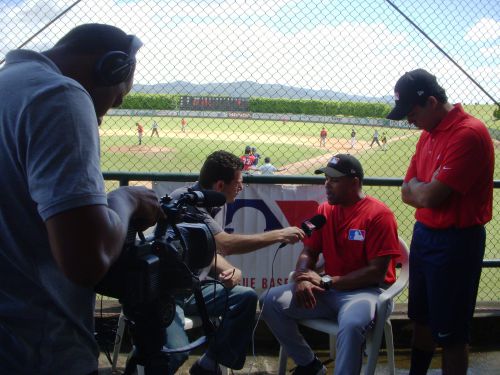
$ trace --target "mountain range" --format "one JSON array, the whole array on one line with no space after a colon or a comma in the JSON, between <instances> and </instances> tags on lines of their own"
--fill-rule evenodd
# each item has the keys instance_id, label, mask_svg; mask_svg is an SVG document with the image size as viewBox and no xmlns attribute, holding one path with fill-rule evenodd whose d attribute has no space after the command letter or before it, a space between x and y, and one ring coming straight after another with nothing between
<instances>
[{"instance_id":1,"label":"mountain range","mask_svg":"<svg viewBox=\"0 0 500 375\"><path fill-rule=\"evenodd\" d=\"M156 94L176 94L196 96L203 96L207 95L214 96L243 97L287 98L290 99L312 99L342 101L373 102L379 102L392 104L393 100L393 96L374 97L354 95L330 90L319 90L275 84L261 84L256 82L246 81L240 81L228 83L217 83L197 84L181 81L174 81L176 82L153 84L155 85L134 84L132 92Z\"/></svg>"}]
</instances>

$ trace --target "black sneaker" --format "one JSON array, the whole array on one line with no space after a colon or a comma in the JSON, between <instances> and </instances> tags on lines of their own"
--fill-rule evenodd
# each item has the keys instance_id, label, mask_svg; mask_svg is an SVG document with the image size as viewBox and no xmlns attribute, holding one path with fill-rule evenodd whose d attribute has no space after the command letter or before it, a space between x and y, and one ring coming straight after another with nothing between
<instances>
[{"instance_id":1,"label":"black sneaker","mask_svg":"<svg viewBox=\"0 0 500 375\"><path fill-rule=\"evenodd\" d=\"M327 372L325 367L320 360L316 357L315 357L312 362L305 366L297 366L294 371L292 375L326 375Z\"/></svg>"},{"instance_id":2,"label":"black sneaker","mask_svg":"<svg viewBox=\"0 0 500 375\"><path fill-rule=\"evenodd\" d=\"M205 369L199 365L198 361L196 361L192 366L189 371L189 375L222 375L222 372L219 366L218 364L216 370L209 370Z\"/></svg>"}]
</instances>

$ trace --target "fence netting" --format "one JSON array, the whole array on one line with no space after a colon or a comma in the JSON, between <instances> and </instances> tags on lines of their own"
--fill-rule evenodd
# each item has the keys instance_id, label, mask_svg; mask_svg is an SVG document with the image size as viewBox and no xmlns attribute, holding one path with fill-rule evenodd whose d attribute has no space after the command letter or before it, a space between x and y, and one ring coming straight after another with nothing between
<instances>
[{"instance_id":1,"label":"fence netting","mask_svg":"<svg viewBox=\"0 0 500 375\"><path fill-rule=\"evenodd\" d=\"M259 174L266 157L284 175L310 175L337 153L352 153L361 160L367 177L403 177L421 131L404 121L391 121L384 119L393 104L393 87L398 78L408 70L424 68L436 75L452 103L462 103L467 111L481 119L490 130L497 155L495 179L499 180L500 111L494 102L500 100L500 7L497 1L485 0L430 1L336 0L197 0L141 0L41 1L0 1L0 60L10 50L25 44L24 48L40 51L48 49L75 25L92 22L113 24L140 38L145 44L138 53L134 87L120 108L111 110L100 128L103 171L197 173L207 154L221 148L242 156L248 145L259 158L249 173ZM413 223L412 210L401 203L399 188L367 187L368 191L384 201L395 211L402 236L409 242ZM500 258L499 212L496 204L493 221L488 226L486 259ZM500 273L489 269L483 276L480 299L500 300ZM500 193L495 191L496 202Z\"/></svg>"}]
</instances>

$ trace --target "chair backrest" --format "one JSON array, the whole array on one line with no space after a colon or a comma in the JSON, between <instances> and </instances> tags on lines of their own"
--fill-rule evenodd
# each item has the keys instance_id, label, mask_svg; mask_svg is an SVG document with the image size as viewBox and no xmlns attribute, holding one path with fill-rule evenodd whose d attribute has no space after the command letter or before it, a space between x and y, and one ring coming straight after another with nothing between
<instances>
[{"instance_id":1,"label":"chair backrest","mask_svg":"<svg viewBox=\"0 0 500 375\"><path fill-rule=\"evenodd\" d=\"M400 273L398 279L403 278L404 280L408 280L409 276L409 249L407 245L403 239L399 237L399 241L401 253L399 257L396 259L396 263L401 267Z\"/></svg>"},{"instance_id":2,"label":"chair backrest","mask_svg":"<svg viewBox=\"0 0 500 375\"><path fill-rule=\"evenodd\" d=\"M398 276L394 284L393 284L380 295L379 301L386 301L395 297L399 294L405 289L408 284L409 278L409 250L404 240L399 237L400 250L401 250L400 254L396 260L396 264L400 266L400 271Z\"/></svg>"},{"instance_id":3,"label":"chair backrest","mask_svg":"<svg viewBox=\"0 0 500 375\"><path fill-rule=\"evenodd\" d=\"M400 249L401 251L400 255L396 259L396 264L400 267L400 271L398 276L396 282L387 289L383 294L388 296L388 297L392 298L399 294L407 286L409 279L409 251L408 247L403 239L399 238Z\"/></svg>"}]
</instances>

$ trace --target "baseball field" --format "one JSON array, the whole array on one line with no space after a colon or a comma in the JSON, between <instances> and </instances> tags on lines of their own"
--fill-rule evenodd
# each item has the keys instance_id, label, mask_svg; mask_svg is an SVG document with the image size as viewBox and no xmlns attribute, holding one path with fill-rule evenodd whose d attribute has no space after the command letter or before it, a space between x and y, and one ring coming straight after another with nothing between
<instances>
[{"instance_id":1,"label":"baseball field","mask_svg":"<svg viewBox=\"0 0 500 375\"><path fill-rule=\"evenodd\" d=\"M287 169L280 175L311 175L315 169L323 165L334 153L352 153L361 161L367 177L403 177L421 131L411 128L396 128L284 121L260 121L245 119L186 118L186 125L183 132L180 117L138 117L108 116L100 128L103 171L144 172L166 173L171 172L197 173L206 156L211 152L223 149L240 156L247 145L255 147L261 156L260 166L268 155L274 166ZM400 235L409 243L413 222L413 209L401 203L399 188L366 186L364 190L389 205L397 217ZM479 300L489 301L500 299L500 272L496 269L484 269ZM494 219L487 226L488 236L485 259L500 259L500 236L496 230L500 224L498 205L494 205ZM495 141L496 164L495 179L500 179L500 142ZM319 134L323 125L328 133L325 147L321 147ZM499 120L486 119L488 127L500 130ZM140 144L136 125L138 121L145 128ZM158 124L159 136L151 134L153 120ZM377 130L380 144L372 143L375 130ZM493 198L498 202L500 192L497 188ZM355 141L350 140L353 128L356 133ZM467 108L473 113L485 108ZM384 135L388 142L384 147L381 141Z\"/></svg>"}]
</instances>

